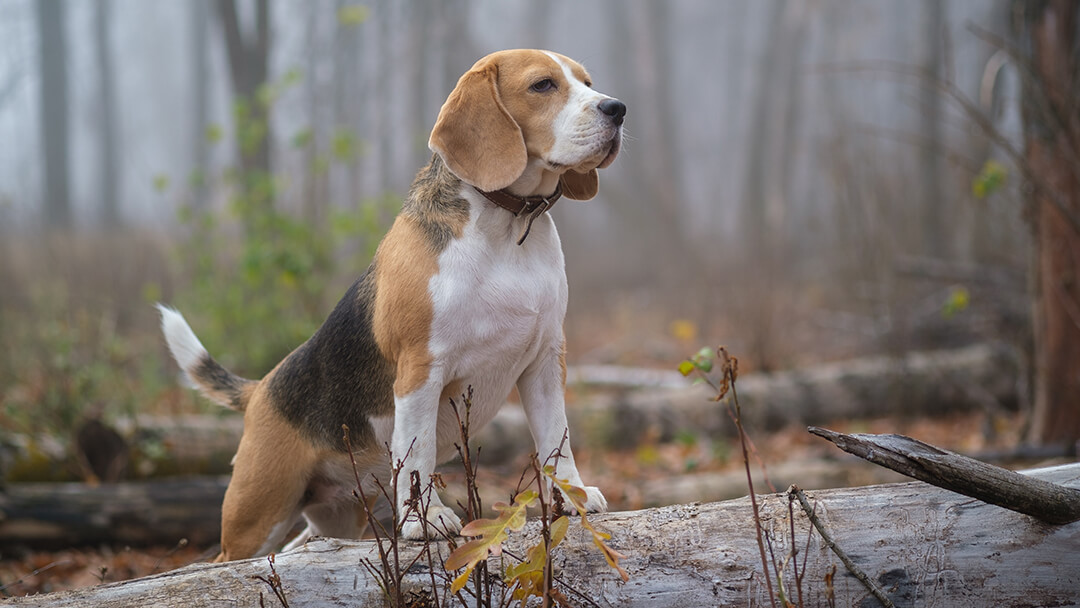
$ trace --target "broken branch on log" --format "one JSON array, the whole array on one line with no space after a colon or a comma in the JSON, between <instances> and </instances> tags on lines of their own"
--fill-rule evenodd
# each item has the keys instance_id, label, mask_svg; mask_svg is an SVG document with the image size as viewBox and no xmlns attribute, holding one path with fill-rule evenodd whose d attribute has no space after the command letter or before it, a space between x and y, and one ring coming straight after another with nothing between
<instances>
[{"instance_id":1,"label":"broken branch on log","mask_svg":"<svg viewBox=\"0 0 1080 608\"><path fill-rule=\"evenodd\" d=\"M807 431L826 439L845 451L918 480L999 506L1028 515L1050 524L1067 524L1080 520L1080 490L1058 485L973 459L902 435L846 434L811 426Z\"/></svg>"}]
</instances>

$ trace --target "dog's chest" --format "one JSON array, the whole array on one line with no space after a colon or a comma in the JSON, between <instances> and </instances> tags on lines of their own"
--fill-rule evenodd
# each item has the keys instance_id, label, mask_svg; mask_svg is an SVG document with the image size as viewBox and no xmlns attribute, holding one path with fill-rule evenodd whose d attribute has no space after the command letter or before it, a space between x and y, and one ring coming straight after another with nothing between
<instances>
[{"instance_id":1,"label":"dog's chest","mask_svg":"<svg viewBox=\"0 0 1080 608\"><path fill-rule=\"evenodd\" d=\"M521 222L500 209L487 209L472 214L461 237L452 241L438 258L438 273L429 281L429 291L434 305L431 350L437 364L443 366L448 379L469 379L476 376L504 375L512 383L525 366L535 358L540 348L562 338L561 327L566 308L567 290L563 258L557 234L549 216L538 217L524 246L515 245L516 225Z\"/></svg>"}]
</instances>

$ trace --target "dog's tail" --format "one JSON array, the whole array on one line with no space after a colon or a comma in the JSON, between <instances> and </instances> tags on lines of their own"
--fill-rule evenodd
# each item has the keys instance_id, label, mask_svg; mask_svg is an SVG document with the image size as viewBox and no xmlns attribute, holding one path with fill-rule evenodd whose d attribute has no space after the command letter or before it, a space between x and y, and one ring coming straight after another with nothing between
<instances>
[{"instance_id":1,"label":"dog's tail","mask_svg":"<svg viewBox=\"0 0 1080 608\"><path fill-rule=\"evenodd\" d=\"M243 412L258 382L238 376L226 369L213 359L194 333L184 318L178 311L161 304L156 304L161 316L161 325L169 350L191 384L213 401L231 409Z\"/></svg>"}]
</instances>

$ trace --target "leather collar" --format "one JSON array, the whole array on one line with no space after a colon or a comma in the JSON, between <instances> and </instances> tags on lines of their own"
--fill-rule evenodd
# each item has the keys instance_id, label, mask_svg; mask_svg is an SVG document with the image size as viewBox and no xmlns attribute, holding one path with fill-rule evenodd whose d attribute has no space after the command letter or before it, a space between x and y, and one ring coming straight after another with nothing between
<instances>
[{"instance_id":1,"label":"leather collar","mask_svg":"<svg viewBox=\"0 0 1080 608\"><path fill-rule=\"evenodd\" d=\"M533 222L538 216L549 210L562 195L561 182L551 196L536 196L522 197L511 194L504 190L492 191L485 191L475 188L479 193L496 205L512 213L518 218L523 214L527 215L526 225L517 242L519 246L523 244L529 233Z\"/></svg>"}]
</instances>

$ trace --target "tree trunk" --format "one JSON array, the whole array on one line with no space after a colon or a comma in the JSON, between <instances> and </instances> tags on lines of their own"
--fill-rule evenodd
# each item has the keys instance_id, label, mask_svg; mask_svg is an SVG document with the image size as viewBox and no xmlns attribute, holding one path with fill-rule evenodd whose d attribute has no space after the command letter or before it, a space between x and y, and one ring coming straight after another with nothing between
<instances>
[{"instance_id":1,"label":"tree trunk","mask_svg":"<svg viewBox=\"0 0 1080 608\"><path fill-rule=\"evenodd\" d=\"M41 0L36 2L40 69L40 116L43 145L44 215L45 225L51 229L71 227L72 219L69 191L68 115L67 38L65 31L66 17L66 3L62 0Z\"/></svg>"},{"instance_id":2,"label":"tree trunk","mask_svg":"<svg viewBox=\"0 0 1080 608\"><path fill-rule=\"evenodd\" d=\"M208 91L210 79L207 30L210 25L208 0L194 0L189 3L189 13L192 51L190 79L191 100L194 116L194 125L191 142L191 153L193 177L192 196L192 208L198 212L204 211L208 208L209 190L207 184L209 176L209 148L205 133L209 123L209 96Z\"/></svg>"},{"instance_id":3,"label":"tree trunk","mask_svg":"<svg viewBox=\"0 0 1080 608\"><path fill-rule=\"evenodd\" d=\"M926 147L918 150L918 183L922 241L921 245L923 254L935 258L944 258L948 256L947 219L950 215L944 187L944 158L941 153L942 143L942 123L945 98L936 87L923 85L920 95L920 138L926 143ZM922 8L922 26L925 43L922 60L928 82L937 83L954 76L944 74L946 28L948 23L945 17L945 4L939 0L924 0Z\"/></svg>"},{"instance_id":4,"label":"tree trunk","mask_svg":"<svg viewBox=\"0 0 1080 608\"><path fill-rule=\"evenodd\" d=\"M116 227L121 221L118 194L118 171L115 114L114 65L110 45L110 21L112 17L112 0L97 0L94 17L95 33L95 48L100 76L99 82L100 92L99 96L100 162L101 197L100 204L100 222L106 229Z\"/></svg>"},{"instance_id":5,"label":"tree trunk","mask_svg":"<svg viewBox=\"0 0 1080 608\"><path fill-rule=\"evenodd\" d=\"M813 492L809 500L835 542L899 606L1072 606L1080 580L1080 561L1075 550L1080 523L1057 526L918 482ZM749 498L720 503L679 505L639 511L590 516L590 521L613 536L608 544L624 555L620 562L631 578L622 584L575 519L565 540L554 552L555 585L577 605L621 606L768 606ZM280 605L265 579L274 580L266 557L223 564L200 564L132 581L60 593L9 599L6 606L107 607L140 605L197 607L220 605L225 598L234 606ZM297 550L275 556L274 567L288 606L387 605L382 590L360 563L364 560L379 564L374 542L318 539ZM876 606L869 594L811 530L805 513L795 504L792 518L786 495L759 496L762 523L777 563L783 563L792 544L797 548L803 603L807 606ZM431 588L431 572L423 560L406 572L402 586L407 596ZM1080 464L1033 471L1031 476L1075 487L1080 484ZM536 521L506 542L506 554L522 555L538 540ZM788 599L796 601L800 592L789 563L782 576ZM434 569L440 599L447 599L447 578L437 557ZM406 541L401 546L401 563L408 564L421 545ZM436 543L445 558L446 544Z\"/></svg>"},{"instance_id":6,"label":"tree trunk","mask_svg":"<svg viewBox=\"0 0 1080 608\"><path fill-rule=\"evenodd\" d=\"M234 94L239 101L247 105L249 114L245 120L256 129L243 129L253 134L257 129L264 129L263 133L248 142L246 137L237 133L242 180L259 182L271 175L270 145L273 139L268 109L258 98L259 87L267 82L270 42L270 21L268 0L257 0L254 4L254 36L252 40L244 36L239 20L236 0L218 0L219 15L223 30ZM269 200L262 202L272 205L273 195L267 194Z\"/></svg>"},{"instance_id":7,"label":"tree trunk","mask_svg":"<svg viewBox=\"0 0 1080 608\"><path fill-rule=\"evenodd\" d=\"M1074 443L1080 440L1080 267L1080 231L1066 217L1080 215L1080 113L1076 102L1077 70L1080 65L1080 6L1069 0L1054 0L1049 2L1024 4L1031 12L1026 23L1030 46L1032 73L1024 83L1026 158L1038 181L1032 206L1032 216L1035 226L1036 267L1035 326L1035 403L1029 439L1035 442L1052 443L1059 442Z\"/></svg>"}]
</instances>

